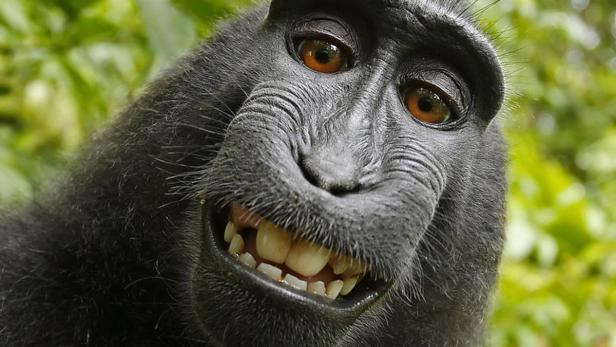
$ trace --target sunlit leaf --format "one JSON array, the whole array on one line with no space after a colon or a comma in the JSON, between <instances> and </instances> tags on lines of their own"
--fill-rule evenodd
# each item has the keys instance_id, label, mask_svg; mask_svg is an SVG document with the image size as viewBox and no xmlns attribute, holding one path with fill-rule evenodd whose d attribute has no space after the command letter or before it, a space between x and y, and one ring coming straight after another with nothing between
<instances>
[{"instance_id":1,"label":"sunlit leaf","mask_svg":"<svg viewBox=\"0 0 616 347\"><path fill-rule=\"evenodd\" d=\"M153 71L157 71L162 68L167 66L194 45L196 38L194 25L187 17L182 14L166 0L136 0L145 26L149 43L155 54L156 58Z\"/></svg>"}]
</instances>

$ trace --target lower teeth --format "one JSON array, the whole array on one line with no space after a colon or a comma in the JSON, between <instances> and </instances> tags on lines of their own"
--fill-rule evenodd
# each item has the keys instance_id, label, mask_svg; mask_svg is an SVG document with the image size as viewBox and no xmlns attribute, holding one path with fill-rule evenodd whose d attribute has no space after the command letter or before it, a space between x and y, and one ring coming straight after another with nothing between
<instances>
[{"instance_id":1,"label":"lower teeth","mask_svg":"<svg viewBox=\"0 0 616 347\"><path fill-rule=\"evenodd\" d=\"M324 282L320 281L316 281L318 282L312 282L308 285L307 290L310 293L319 295L324 296L326 295L326 290Z\"/></svg>"},{"instance_id":2,"label":"lower teeth","mask_svg":"<svg viewBox=\"0 0 616 347\"><path fill-rule=\"evenodd\" d=\"M262 263L257 267L257 271L258 271L264 274L274 280L279 281L280 281L282 274L282 270L276 267L266 263Z\"/></svg>"},{"instance_id":3,"label":"lower teeth","mask_svg":"<svg viewBox=\"0 0 616 347\"><path fill-rule=\"evenodd\" d=\"M284 283L293 288L332 299L336 299L340 295L345 296L349 294L356 285L358 278L352 278L344 280L336 280L332 281L326 285L323 281L310 282L310 283L288 273L283 277L283 271L276 266L266 263L260 263L257 267L257 262L250 253L244 253L240 255L234 254L241 263L264 274L275 281Z\"/></svg>"},{"instance_id":4,"label":"lower teeth","mask_svg":"<svg viewBox=\"0 0 616 347\"><path fill-rule=\"evenodd\" d=\"M283 282L297 289L306 291L308 283L290 274L287 274L284 279Z\"/></svg>"},{"instance_id":5,"label":"lower teeth","mask_svg":"<svg viewBox=\"0 0 616 347\"><path fill-rule=\"evenodd\" d=\"M341 292L341 291L344 285L344 282L340 280L330 282L327 286L326 291L326 296L330 298L331 299L336 299Z\"/></svg>"}]
</instances>

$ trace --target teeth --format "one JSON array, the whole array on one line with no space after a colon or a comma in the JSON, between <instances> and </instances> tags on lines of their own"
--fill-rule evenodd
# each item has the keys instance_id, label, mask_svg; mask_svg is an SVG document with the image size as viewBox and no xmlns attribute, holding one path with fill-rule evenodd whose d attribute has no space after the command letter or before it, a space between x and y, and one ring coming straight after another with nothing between
<instances>
[{"instance_id":1,"label":"teeth","mask_svg":"<svg viewBox=\"0 0 616 347\"><path fill-rule=\"evenodd\" d=\"M236 227L232 222L228 222L227 226L226 226L224 234L224 238L225 242L230 243L235 235L236 235L238 231Z\"/></svg>"},{"instance_id":2,"label":"teeth","mask_svg":"<svg viewBox=\"0 0 616 347\"><path fill-rule=\"evenodd\" d=\"M284 263L291 248L292 244L292 238L291 234L268 221L263 220L259 226L256 241L256 246L258 255L263 258L270 261L281 264Z\"/></svg>"},{"instance_id":3,"label":"teeth","mask_svg":"<svg viewBox=\"0 0 616 347\"><path fill-rule=\"evenodd\" d=\"M330 298L331 299L336 299L340 293L344 285L344 282L340 280L336 280L331 282L327 285L326 294L326 296Z\"/></svg>"},{"instance_id":4,"label":"teeth","mask_svg":"<svg viewBox=\"0 0 616 347\"><path fill-rule=\"evenodd\" d=\"M314 244L306 240L300 239L294 240L292 234L242 207L238 204L231 204L229 220L224 232L224 239L229 245L228 252L237 257L239 262L266 275L275 281L282 282L294 288L327 297L333 300L341 296L345 296L352 292L361 278L367 272L367 266L358 260L338 253L334 253L328 248ZM308 282L288 273L282 278L283 270L271 263L284 264L298 276L302 277L312 277L318 274L329 264L331 270L339 279L326 283L322 281ZM255 247L258 256L244 251L246 244L240 232L247 228L257 229ZM258 264L257 259L271 262L270 264L263 262ZM328 269L325 277L332 276ZM249 248L253 248L252 243Z\"/></svg>"},{"instance_id":5,"label":"teeth","mask_svg":"<svg viewBox=\"0 0 616 347\"><path fill-rule=\"evenodd\" d=\"M348 278L353 277L364 274L367 270L367 267L357 260L351 260L351 264L350 267L346 270L342 276L344 278Z\"/></svg>"},{"instance_id":6,"label":"teeth","mask_svg":"<svg viewBox=\"0 0 616 347\"><path fill-rule=\"evenodd\" d=\"M257 271L258 271L277 281L280 281L282 274L282 270L276 267L266 263L262 263L257 267Z\"/></svg>"},{"instance_id":7,"label":"teeth","mask_svg":"<svg viewBox=\"0 0 616 347\"><path fill-rule=\"evenodd\" d=\"M249 267L254 269L257 265L257 263L253 256L249 253L242 253L238 258L239 261Z\"/></svg>"},{"instance_id":8,"label":"teeth","mask_svg":"<svg viewBox=\"0 0 616 347\"><path fill-rule=\"evenodd\" d=\"M307 287L307 291L311 293L324 296L326 295L326 291L324 282L320 281L316 281L318 282L313 282L309 283Z\"/></svg>"},{"instance_id":9,"label":"teeth","mask_svg":"<svg viewBox=\"0 0 616 347\"><path fill-rule=\"evenodd\" d=\"M316 245L304 240L299 240L294 244L289 253L285 263L289 268L304 276L309 277L313 276L319 273L328 263L331 251L326 248Z\"/></svg>"},{"instance_id":10,"label":"teeth","mask_svg":"<svg viewBox=\"0 0 616 347\"><path fill-rule=\"evenodd\" d=\"M332 269L334 274L339 275L345 272L350 266L352 262L352 260L345 256L343 255L337 254L331 258L329 262L329 264Z\"/></svg>"},{"instance_id":11,"label":"teeth","mask_svg":"<svg viewBox=\"0 0 616 347\"><path fill-rule=\"evenodd\" d=\"M244 247L245 244L242 236L238 234L235 234L232 239L229 247L228 252L233 255L237 255L241 253L243 251Z\"/></svg>"},{"instance_id":12,"label":"teeth","mask_svg":"<svg viewBox=\"0 0 616 347\"><path fill-rule=\"evenodd\" d=\"M307 288L307 282L300 279L288 273L282 281L293 287L297 289L304 290L304 292Z\"/></svg>"},{"instance_id":13,"label":"teeth","mask_svg":"<svg viewBox=\"0 0 616 347\"><path fill-rule=\"evenodd\" d=\"M353 278L348 278L343 281L343 286L340 292L341 295L345 296L351 292L353 290L357 283L359 279L359 277L351 277Z\"/></svg>"}]
</instances>

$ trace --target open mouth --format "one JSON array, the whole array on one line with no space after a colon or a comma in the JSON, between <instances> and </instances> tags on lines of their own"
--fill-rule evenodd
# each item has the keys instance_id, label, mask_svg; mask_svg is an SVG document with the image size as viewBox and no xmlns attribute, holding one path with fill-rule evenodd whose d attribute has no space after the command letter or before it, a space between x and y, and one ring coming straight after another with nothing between
<instances>
[{"instance_id":1,"label":"open mouth","mask_svg":"<svg viewBox=\"0 0 616 347\"><path fill-rule=\"evenodd\" d=\"M313 243L300 237L295 233L281 228L264 218L234 203L228 207L214 212L212 230L215 242L221 252L227 254L232 263L241 264L242 272L252 275L260 275L284 291L290 291L320 303L338 304L346 307L366 304L378 298L386 288L384 281L376 280L368 270L368 266L357 259L336 252L324 246Z\"/></svg>"}]
</instances>

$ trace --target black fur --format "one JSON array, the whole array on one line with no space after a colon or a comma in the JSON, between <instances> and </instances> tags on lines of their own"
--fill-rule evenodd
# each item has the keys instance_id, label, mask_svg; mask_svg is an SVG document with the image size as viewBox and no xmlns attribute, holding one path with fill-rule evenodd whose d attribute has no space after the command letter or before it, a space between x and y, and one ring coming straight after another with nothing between
<instances>
[{"instance_id":1,"label":"black fur","mask_svg":"<svg viewBox=\"0 0 616 347\"><path fill-rule=\"evenodd\" d=\"M0 224L0 344L8 346L151 346L216 345L355 346L359 345L470 346L481 344L486 314L502 247L505 185L504 146L495 117L503 99L503 81L497 57L486 38L474 26L466 3L450 1L392 0L323 2L303 1L274 1L270 11L263 6L221 27L218 34L167 72L93 142L60 182L25 208L7 214ZM300 232L302 236L367 262L374 278L387 283L387 291L369 306L344 310L287 298L224 268L224 262L210 250L210 211L231 201L238 201L278 224ZM320 75L302 66L289 51L289 33L311 14L341 22L357 45L357 64L344 74ZM413 121L399 99L399 88L408 78L438 79L444 74L452 81L464 100L463 117L449 126L433 127Z\"/></svg>"}]
</instances>

